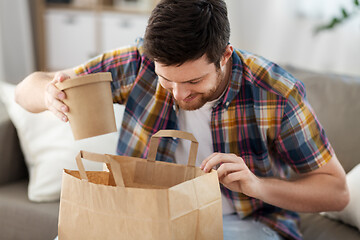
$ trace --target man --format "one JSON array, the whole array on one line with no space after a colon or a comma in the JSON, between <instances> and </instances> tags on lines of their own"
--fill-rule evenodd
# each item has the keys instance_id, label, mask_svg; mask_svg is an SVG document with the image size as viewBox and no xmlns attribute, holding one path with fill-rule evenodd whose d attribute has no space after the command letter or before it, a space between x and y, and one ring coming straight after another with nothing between
<instances>
[{"instance_id":1,"label":"man","mask_svg":"<svg viewBox=\"0 0 360 240\"><path fill-rule=\"evenodd\" d=\"M298 215L294 212L313 212L344 209L349 199L345 178L345 174L323 130L306 99L304 85L277 65L245 51L235 50L229 42L230 30L225 2L221 0L163 0L152 12L146 31L144 41L140 38L135 45L103 54L78 67L55 73L36 72L29 76L16 87L16 101L26 109L33 112L49 110L64 121L68 120L66 114L70 109L62 102L67 96L53 84L78 75L107 71L113 74L112 90L114 103L126 104L117 150L118 154L140 157L147 157L150 136L161 129L178 129L193 133L200 143L197 163L205 172L217 167L223 197L224 239L302 239L298 226ZM157 158L163 161L182 163L188 147L184 142L166 138L160 141ZM294 178L289 178L290 168L296 173Z\"/></svg>"}]
</instances>

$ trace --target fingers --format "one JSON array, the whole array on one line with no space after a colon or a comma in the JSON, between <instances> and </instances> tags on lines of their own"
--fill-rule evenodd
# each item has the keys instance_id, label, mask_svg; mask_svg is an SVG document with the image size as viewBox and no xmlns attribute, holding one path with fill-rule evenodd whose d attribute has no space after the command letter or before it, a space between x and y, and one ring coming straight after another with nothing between
<instances>
[{"instance_id":1,"label":"fingers","mask_svg":"<svg viewBox=\"0 0 360 240\"><path fill-rule=\"evenodd\" d=\"M217 165L223 163L243 163L243 159L234 154L217 153L213 153L208 157L201 163L200 167L204 172L208 172Z\"/></svg>"},{"instance_id":2,"label":"fingers","mask_svg":"<svg viewBox=\"0 0 360 240\"><path fill-rule=\"evenodd\" d=\"M58 100L53 100L55 99L51 100L54 101L49 105L48 109L56 116L60 119L65 122L69 121L68 120L66 113L68 112L68 107L62 102Z\"/></svg>"},{"instance_id":3,"label":"fingers","mask_svg":"<svg viewBox=\"0 0 360 240\"><path fill-rule=\"evenodd\" d=\"M47 94L49 94L53 99L57 99L61 101L63 101L66 97L66 93L58 89L55 85L55 84L57 81L52 80L47 86L46 89Z\"/></svg>"},{"instance_id":4,"label":"fingers","mask_svg":"<svg viewBox=\"0 0 360 240\"><path fill-rule=\"evenodd\" d=\"M66 93L62 91L57 88L55 84L59 82L62 82L70 78L69 76L61 72L57 72L59 73L56 73L52 81L48 83L46 87L45 98L45 103L47 108L56 116L63 121L66 122L68 121L66 114L69 110L68 106L63 102L66 98Z\"/></svg>"},{"instance_id":5,"label":"fingers","mask_svg":"<svg viewBox=\"0 0 360 240\"><path fill-rule=\"evenodd\" d=\"M233 172L221 178L219 178L219 181L227 188L231 190L236 192L240 192L244 193L243 185L245 185L242 183L246 182L246 178L244 174L244 171L239 171L237 172Z\"/></svg>"},{"instance_id":6,"label":"fingers","mask_svg":"<svg viewBox=\"0 0 360 240\"><path fill-rule=\"evenodd\" d=\"M223 178L219 178L220 182L224 185L229 185L234 182L241 180L241 172L233 172L226 175L221 177Z\"/></svg>"},{"instance_id":7,"label":"fingers","mask_svg":"<svg viewBox=\"0 0 360 240\"><path fill-rule=\"evenodd\" d=\"M218 175L219 179L225 178L226 177L230 174L235 172L239 172L243 170L244 170L244 164L240 163L223 163L217 170Z\"/></svg>"},{"instance_id":8,"label":"fingers","mask_svg":"<svg viewBox=\"0 0 360 240\"><path fill-rule=\"evenodd\" d=\"M217 171L218 177L220 182L227 188L233 191L237 192L241 192L249 196L255 196L257 192L260 188L261 182L250 170L247 166L242 158L234 154L214 153L205 159L200 166L200 167L204 172L208 172L217 165L220 165Z\"/></svg>"},{"instance_id":9,"label":"fingers","mask_svg":"<svg viewBox=\"0 0 360 240\"><path fill-rule=\"evenodd\" d=\"M57 82L62 82L66 80L66 79L70 79L70 76L62 72L57 72L56 74L55 72L54 80Z\"/></svg>"},{"instance_id":10,"label":"fingers","mask_svg":"<svg viewBox=\"0 0 360 240\"><path fill-rule=\"evenodd\" d=\"M264 185L262 179L256 176L251 172L246 170L242 170L240 171L236 171L232 172L227 175L222 177L223 178L219 178L219 181L227 188L233 191L238 192L244 193L245 195L250 196L255 198L259 198L259 193L263 192L262 187Z\"/></svg>"},{"instance_id":11,"label":"fingers","mask_svg":"<svg viewBox=\"0 0 360 240\"><path fill-rule=\"evenodd\" d=\"M212 154L205 159L203 161L200 166L200 168L206 172L210 170L213 167L207 167L205 166L209 166L208 163L211 159L212 159L217 155L221 153L214 153Z\"/></svg>"}]
</instances>

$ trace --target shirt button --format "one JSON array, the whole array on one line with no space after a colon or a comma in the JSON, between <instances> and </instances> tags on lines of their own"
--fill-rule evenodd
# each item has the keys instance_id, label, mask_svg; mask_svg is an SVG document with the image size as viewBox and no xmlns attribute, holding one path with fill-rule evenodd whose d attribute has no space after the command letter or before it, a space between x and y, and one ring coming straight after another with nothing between
<instances>
[{"instance_id":1,"label":"shirt button","mask_svg":"<svg viewBox=\"0 0 360 240\"><path fill-rule=\"evenodd\" d=\"M228 107L230 104L230 102L226 102L225 106Z\"/></svg>"}]
</instances>

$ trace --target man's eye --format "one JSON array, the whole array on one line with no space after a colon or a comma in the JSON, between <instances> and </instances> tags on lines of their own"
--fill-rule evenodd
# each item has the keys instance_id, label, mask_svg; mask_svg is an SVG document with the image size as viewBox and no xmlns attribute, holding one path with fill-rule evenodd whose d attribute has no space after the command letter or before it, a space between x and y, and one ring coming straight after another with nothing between
<instances>
[{"instance_id":1,"label":"man's eye","mask_svg":"<svg viewBox=\"0 0 360 240\"><path fill-rule=\"evenodd\" d=\"M188 82L193 85L198 83L202 80L195 80L197 81L194 81Z\"/></svg>"}]
</instances>

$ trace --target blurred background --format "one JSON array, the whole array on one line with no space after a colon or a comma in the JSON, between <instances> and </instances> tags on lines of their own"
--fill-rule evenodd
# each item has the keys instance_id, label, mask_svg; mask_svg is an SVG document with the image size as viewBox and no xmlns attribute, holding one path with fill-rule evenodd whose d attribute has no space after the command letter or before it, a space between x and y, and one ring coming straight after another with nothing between
<instances>
[{"instance_id":1,"label":"blurred background","mask_svg":"<svg viewBox=\"0 0 360 240\"><path fill-rule=\"evenodd\" d=\"M136 37L143 35L150 12L159 0L0 0L0 81L17 83L30 73L37 70L55 71L75 66L104 51L133 43ZM237 48L246 50L260 55L281 65L288 65L312 71L341 74L353 76L360 76L360 20L359 1L353 0L226 0L228 6L231 29L231 43ZM316 31L319 27L329 24L330 29Z\"/></svg>"}]
</instances>

